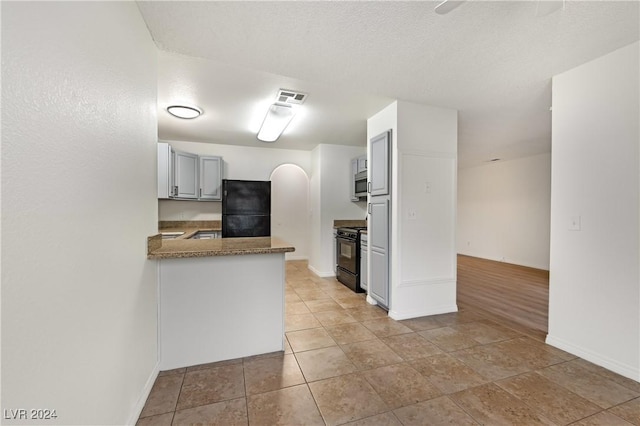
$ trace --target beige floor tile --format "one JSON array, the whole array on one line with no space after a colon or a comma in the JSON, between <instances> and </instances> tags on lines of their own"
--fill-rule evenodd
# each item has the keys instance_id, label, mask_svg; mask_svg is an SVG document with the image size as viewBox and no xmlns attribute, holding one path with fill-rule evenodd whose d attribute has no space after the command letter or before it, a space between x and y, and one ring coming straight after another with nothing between
<instances>
[{"instance_id":1,"label":"beige floor tile","mask_svg":"<svg viewBox=\"0 0 640 426\"><path fill-rule=\"evenodd\" d=\"M602 412L581 420L572 424L571 426L632 426L633 424L626 421L617 416L606 411L602 411Z\"/></svg>"},{"instance_id":2,"label":"beige floor tile","mask_svg":"<svg viewBox=\"0 0 640 426\"><path fill-rule=\"evenodd\" d=\"M332 346L336 346L336 343L327 332L324 328L320 327L321 328L316 328L296 331L285 333L293 351L298 352Z\"/></svg>"},{"instance_id":3,"label":"beige floor tile","mask_svg":"<svg viewBox=\"0 0 640 426\"><path fill-rule=\"evenodd\" d=\"M340 347L335 346L333 347L325 348L302 352L295 354L297 360L307 382L311 382L354 372L358 369L349 359L345 354Z\"/></svg>"},{"instance_id":4,"label":"beige floor tile","mask_svg":"<svg viewBox=\"0 0 640 426\"><path fill-rule=\"evenodd\" d=\"M499 381L496 384L531 407L539 414L558 424L568 424L599 412L601 408L576 394L536 373L532 372Z\"/></svg>"},{"instance_id":5,"label":"beige floor tile","mask_svg":"<svg viewBox=\"0 0 640 426\"><path fill-rule=\"evenodd\" d=\"M430 425L434 426L447 425L465 426L477 425L477 423L457 405L447 397L438 398L418 403L394 410L394 413L404 426L419 426Z\"/></svg>"},{"instance_id":6,"label":"beige floor tile","mask_svg":"<svg viewBox=\"0 0 640 426\"><path fill-rule=\"evenodd\" d=\"M556 383L587 399L605 409L623 403L640 396L640 394L620 385L609 379L585 369L578 365L572 362L565 362L565 363L554 365L539 371L539 373Z\"/></svg>"},{"instance_id":7,"label":"beige floor tile","mask_svg":"<svg viewBox=\"0 0 640 426\"><path fill-rule=\"evenodd\" d=\"M412 333L414 331L409 328L390 318L386 317L380 319L370 320L362 322L364 326L374 333L376 336L381 338L400 334Z\"/></svg>"},{"instance_id":8,"label":"beige floor tile","mask_svg":"<svg viewBox=\"0 0 640 426\"><path fill-rule=\"evenodd\" d=\"M465 323L480 320L485 319L483 316L475 312L469 311L462 311L457 312L435 315L434 314L433 319L439 322L444 326L447 326Z\"/></svg>"},{"instance_id":9,"label":"beige floor tile","mask_svg":"<svg viewBox=\"0 0 640 426\"><path fill-rule=\"evenodd\" d=\"M302 302L302 299L299 297L297 293L293 292L291 293L287 292L286 294L285 292L285 304L293 303L298 302Z\"/></svg>"},{"instance_id":10,"label":"beige floor tile","mask_svg":"<svg viewBox=\"0 0 640 426\"><path fill-rule=\"evenodd\" d=\"M333 311L319 312L314 314L319 322L325 327L329 327L341 324L357 322L353 317L351 317L344 309L339 311Z\"/></svg>"},{"instance_id":11,"label":"beige floor tile","mask_svg":"<svg viewBox=\"0 0 640 426\"><path fill-rule=\"evenodd\" d=\"M353 422L346 423L345 426L402 426L402 424L392 412L385 413L357 420Z\"/></svg>"},{"instance_id":12,"label":"beige floor tile","mask_svg":"<svg viewBox=\"0 0 640 426\"><path fill-rule=\"evenodd\" d=\"M527 337L522 337L492 344L492 346L502 353L513 358L517 358L521 363L531 370L543 368L551 365L560 363L566 361L558 355L555 349L546 344Z\"/></svg>"},{"instance_id":13,"label":"beige floor tile","mask_svg":"<svg viewBox=\"0 0 640 426\"><path fill-rule=\"evenodd\" d=\"M225 400L233 399L245 396L243 369L243 364L235 364L231 365L189 372L186 373L177 406L178 410L209 404Z\"/></svg>"},{"instance_id":14,"label":"beige floor tile","mask_svg":"<svg viewBox=\"0 0 640 426\"><path fill-rule=\"evenodd\" d=\"M491 382L485 385L468 389L455 394L450 395L453 401L472 417L481 424L494 425L551 425L551 422L535 413L533 409L528 406L518 399Z\"/></svg>"},{"instance_id":15,"label":"beige floor tile","mask_svg":"<svg viewBox=\"0 0 640 426\"><path fill-rule=\"evenodd\" d=\"M608 411L618 416L635 425L640 426L640 398L635 399L611 408Z\"/></svg>"},{"instance_id":16,"label":"beige floor tile","mask_svg":"<svg viewBox=\"0 0 640 426\"><path fill-rule=\"evenodd\" d=\"M345 309L360 308L366 303L364 294L359 296L352 292L351 291L351 295L347 296L334 297L334 300L341 306Z\"/></svg>"},{"instance_id":17,"label":"beige floor tile","mask_svg":"<svg viewBox=\"0 0 640 426\"><path fill-rule=\"evenodd\" d=\"M327 331L338 344L346 344L375 339L377 338L374 334L361 324L362 323L350 323L327 327Z\"/></svg>"},{"instance_id":18,"label":"beige floor tile","mask_svg":"<svg viewBox=\"0 0 640 426\"><path fill-rule=\"evenodd\" d=\"M358 321L362 322L365 321L386 318L388 317L388 312L378 306L367 304L369 303L364 302L359 306L347 309L347 312Z\"/></svg>"},{"instance_id":19,"label":"beige floor tile","mask_svg":"<svg viewBox=\"0 0 640 426\"><path fill-rule=\"evenodd\" d=\"M480 344L474 337L472 334L458 330L452 327L442 327L440 328L427 330L418 332L418 334L439 347L446 352L450 352L477 346Z\"/></svg>"},{"instance_id":20,"label":"beige floor tile","mask_svg":"<svg viewBox=\"0 0 640 426\"><path fill-rule=\"evenodd\" d=\"M314 313L320 312L331 311L343 311L344 309L337 303L333 299L329 298L327 299L313 300L309 300L305 302L309 310Z\"/></svg>"},{"instance_id":21,"label":"beige floor tile","mask_svg":"<svg viewBox=\"0 0 640 426\"><path fill-rule=\"evenodd\" d=\"M415 331L422 331L437 328L443 327L442 323L438 321L431 316L426 317L422 317L411 319L399 321L403 325L408 327Z\"/></svg>"},{"instance_id":22,"label":"beige floor tile","mask_svg":"<svg viewBox=\"0 0 640 426\"><path fill-rule=\"evenodd\" d=\"M442 350L417 333L409 333L387 337L380 339L386 344L395 352L405 360L412 360L426 357L442 353Z\"/></svg>"},{"instance_id":23,"label":"beige floor tile","mask_svg":"<svg viewBox=\"0 0 640 426\"><path fill-rule=\"evenodd\" d=\"M487 345L479 346L451 353L452 356L474 370L477 374L490 380L498 380L530 371L532 370L525 365L517 358L504 354L496 347L497 343Z\"/></svg>"},{"instance_id":24,"label":"beige floor tile","mask_svg":"<svg viewBox=\"0 0 640 426\"><path fill-rule=\"evenodd\" d=\"M250 361L244 363L244 374L246 394L251 395L270 391L304 383L304 377L293 354L289 354L276 357L258 359Z\"/></svg>"},{"instance_id":25,"label":"beige floor tile","mask_svg":"<svg viewBox=\"0 0 640 426\"><path fill-rule=\"evenodd\" d=\"M588 361L578 358L571 362L571 363L581 367L593 373L595 373L615 382L616 383L625 387L633 391L640 393L640 382L627 378L604 368L596 365Z\"/></svg>"},{"instance_id":26,"label":"beige floor tile","mask_svg":"<svg viewBox=\"0 0 640 426\"><path fill-rule=\"evenodd\" d=\"M306 314L311 313L311 312L308 307L303 301L298 301L300 302L287 302L285 306L285 313L288 315Z\"/></svg>"},{"instance_id":27,"label":"beige floor tile","mask_svg":"<svg viewBox=\"0 0 640 426\"><path fill-rule=\"evenodd\" d=\"M147 417L141 418L136 422L136 426L171 426L173 421L174 413L173 411L168 413Z\"/></svg>"},{"instance_id":28,"label":"beige floor tile","mask_svg":"<svg viewBox=\"0 0 640 426\"><path fill-rule=\"evenodd\" d=\"M293 353L293 351L288 340L288 339L285 338L284 343L284 354L289 354Z\"/></svg>"},{"instance_id":29,"label":"beige floor tile","mask_svg":"<svg viewBox=\"0 0 640 426\"><path fill-rule=\"evenodd\" d=\"M369 417L389 410L383 401L367 381L358 374L350 374L319 381L309 384L313 396L327 425L335 425Z\"/></svg>"},{"instance_id":30,"label":"beige floor tile","mask_svg":"<svg viewBox=\"0 0 640 426\"><path fill-rule=\"evenodd\" d=\"M140 416L141 418L171 412L175 410L178 399L183 382L183 374L173 374L165 376L158 377L155 382L143 409Z\"/></svg>"},{"instance_id":31,"label":"beige floor tile","mask_svg":"<svg viewBox=\"0 0 640 426\"><path fill-rule=\"evenodd\" d=\"M296 291L299 297L305 302L315 300L332 300L330 295L320 289L314 288L315 289L297 290Z\"/></svg>"},{"instance_id":32,"label":"beige floor tile","mask_svg":"<svg viewBox=\"0 0 640 426\"><path fill-rule=\"evenodd\" d=\"M298 425L325 425L307 385L305 384L256 395L252 395L247 398L247 403L249 422L250 426Z\"/></svg>"},{"instance_id":33,"label":"beige floor tile","mask_svg":"<svg viewBox=\"0 0 640 426\"><path fill-rule=\"evenodd\" d=\"M244 398L230 400L183 410L176 412L173 421L173 426L210 425L216 425L235 426L248 425L246 399Z\"/></svg>"},{"instance_id":34,"label":"beige floor tile","mask_svg":"<svg viewBox=\"0 0 640 426\"><path fill-rule=\"evenodd\" d=\"M388 346L378 339L364 341L348 344L341 346L342 350L358 369L369 369L397 363L403 362L403 359L389 348Z\"/></svg>"},{"instance_id":35,"label":"beige floor tile","mask_svg":"<svg viewBox=\"0 0 640 426\"><path fill-rule=\"evenodd\" d=\"M404 363L387 366L365 371L362 374L365 378L372 386L390 409L394 409L435 398L441 395L441 392L425 378L407 364Z\"/></svg>"},{"instance_id":36,"label":"beige floor tile","mask_svg":"<svg viewBox=\"0 0 640 426\"><path fill-rule=\"evenodd\" d=\"M486 383L488 380L479 375L472 369L460 361L447 354L442 354L416 360L409 363L409 365L421 374L426 377L442 392L448 394L457 392Z\"/></svg>"},{"instance_id":37,"label":"beige floor tile","mask_svg":"<svg viewBox=\"0 0 640 426\"><path fill-rule=\"evenodd\" d=\"M320 327L321 325L313 314L309 313L310 314L299 314L285 315L285 331L287 332L305 329L314 328Z\"/></svg>"}]
</instances>

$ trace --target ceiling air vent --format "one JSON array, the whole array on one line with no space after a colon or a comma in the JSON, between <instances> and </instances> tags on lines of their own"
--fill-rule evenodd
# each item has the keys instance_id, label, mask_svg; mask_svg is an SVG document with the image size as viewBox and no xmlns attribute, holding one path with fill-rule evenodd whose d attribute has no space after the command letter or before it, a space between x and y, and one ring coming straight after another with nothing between
<instances>
[{"instance_id":1,"label":"ceiling air vent","mask_svg":"<svg viewBox=\"0 0 640 426\"><path fill-rule=\"evenodd\" d=\"M306 99L307 94L303 93L280 89L278 93L277 102L287 104L302 105Z\"/></svg>"}]
</instances>

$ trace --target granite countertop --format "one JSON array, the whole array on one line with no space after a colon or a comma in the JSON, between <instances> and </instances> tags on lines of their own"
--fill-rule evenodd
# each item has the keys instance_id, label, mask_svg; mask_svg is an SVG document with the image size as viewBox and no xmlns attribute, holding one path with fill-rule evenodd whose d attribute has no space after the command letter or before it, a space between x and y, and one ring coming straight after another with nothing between
<instances>
[{"instance_id":1,"label":"granite countertop","mask_svg":"<svg viewBox=\"0 0 640 426\"><path fill-rule=\"evenodd\" d=\"M219 238L217 239L180 239L162 240L161 235L157 235L149 238L149 249L147 257L150 259L162 259L177 258L223 256L232 255L261 254L283 253L295 251L295 248L290 244L276 237Z\"/></svg>"},{"instance_id":2,"label":"granite countertop","mask_svg":"<svg viewBox=\"0 0 640 426\"><path fill-rule=\"evenodd\" d=\"M334 228L343 227L368 227L367 220L334 220L333 225Z\"/></svg>"},{"instance_id":3,"label":"granite countertop","mask_svg":"<svg viewBox=\"0 0 640 426\"><path fill-rule=\"evenodd\" d=\"M189 239L196 231L221 231L221 221L185 222L159 222L159 234L149 237L147 259L159 259L237 255L283 253L296 251L292 245L276 237L219 238L209 239ZM181 236L171 239L162 239L162 232L185 232Z\"/></svg>"}]
</instances>

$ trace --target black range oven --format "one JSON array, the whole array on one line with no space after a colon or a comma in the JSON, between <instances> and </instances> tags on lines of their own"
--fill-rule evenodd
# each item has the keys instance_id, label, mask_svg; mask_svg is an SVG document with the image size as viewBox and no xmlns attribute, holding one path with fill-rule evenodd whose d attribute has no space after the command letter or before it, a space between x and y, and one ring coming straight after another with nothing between
<instances>
[{"instance_id":1,"label":"black range oven","mask_svg":"<svg viewBox=\"0 0 640 426\"><path fill-rule=\"evenodd\" d=\"M360 285L360 231L368 229L365 227L351 227L349 228L338 228L336 235L336 279L355 292L364 292Z\"/></svg>"}]
</instances>

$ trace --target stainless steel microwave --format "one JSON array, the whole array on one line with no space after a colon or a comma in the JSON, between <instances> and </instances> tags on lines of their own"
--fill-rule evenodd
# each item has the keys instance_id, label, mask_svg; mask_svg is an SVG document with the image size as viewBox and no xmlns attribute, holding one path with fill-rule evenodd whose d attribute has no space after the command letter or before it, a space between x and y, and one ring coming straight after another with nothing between
<instances>
[{"instance_id":1,"label":"stainless steel microwave","mask_svg":"<svg viewBox=\"0 0 640 426\"><path fill-rule=\"evenodd\" d=\"M354 176L354 180L355 196L358 197L367 197L367 171L363 171L358 173Z\"/></svg>"}]
</instances>

